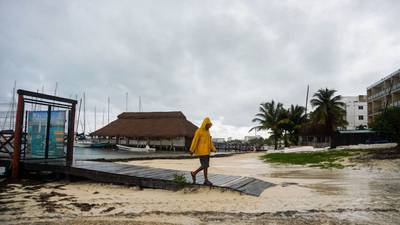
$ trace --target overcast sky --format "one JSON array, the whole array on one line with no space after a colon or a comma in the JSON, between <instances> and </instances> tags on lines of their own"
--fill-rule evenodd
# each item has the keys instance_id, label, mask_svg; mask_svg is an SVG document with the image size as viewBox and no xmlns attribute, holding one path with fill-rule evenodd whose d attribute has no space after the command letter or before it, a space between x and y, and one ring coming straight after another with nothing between
<instances>
[{"instance_id":1,"label":"overcast sky","mask_svg":"<svg viewBox=\"0 0 400 225\"><path fill-rule=\"evenodd\" d=\"M55 83L58 82L58 95L68 97L86 93L89 128L94 130L93 116L94 106L99 113L97 117L97 128L102 124L102 110L106 108L108 95L111 99L113 120L125 107L125 93L129 92L129 111L138 111L138 96L142 96L143 111L161 111L178 110L183 112L189 120L198 125L204 116L210 116L215 125L212 130L213 137L243 137L252 125L251 120L258 109L259 103L273 99L286 105L295 104L304 105L307 83L311 92L324 87L337 89L340 95L353 95L366 94L366 87L385 76L400 68L400 28L399 23L400 1L295 1L143 1L72 1L11 1L0 0L0 102L10 101L13 82L17 80L17 87L35 91L44 87L45 93L54 93Z\"/></svg>"}]
</instances>

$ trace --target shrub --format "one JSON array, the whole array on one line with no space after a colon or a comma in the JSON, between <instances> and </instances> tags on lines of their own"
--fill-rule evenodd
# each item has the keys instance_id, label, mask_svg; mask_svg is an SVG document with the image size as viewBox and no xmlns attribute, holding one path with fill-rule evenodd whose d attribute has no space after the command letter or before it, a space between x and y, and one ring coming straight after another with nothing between
<instances>
[{"instance_id":1,"label":"shrub","mask_svg":"<svg viewBox=\"0 0 400 225\"><path fill-rule=\"evenodd\" d=\"M374 130L383 134L389 137L395 142L398 144L398 148L400 149L399 145L400 143L400 107L393 107L388 109L384 112L376 117L373 122L372 125L373 130Z\"/></svg>"}]
</instances>

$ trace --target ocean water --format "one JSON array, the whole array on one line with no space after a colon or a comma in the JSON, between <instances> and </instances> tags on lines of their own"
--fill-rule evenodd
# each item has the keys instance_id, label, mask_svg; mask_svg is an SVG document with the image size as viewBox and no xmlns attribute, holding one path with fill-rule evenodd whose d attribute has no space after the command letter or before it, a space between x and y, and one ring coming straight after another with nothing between
<instances>
[{"instance_id":1,"label":"ocean water","mask_svg":"<svg viewBox=\"0 0 400 225\"><path fill-rule=\"evenodd\" d=\"M188 155L188 153L180 151L172 152L174 151L159 151L147 153L146 152L140 153L142 152L131 152L122 150L118 150L102 148L87 148L75 147L74 150L74 159L77 160L82 160L105 159L125 159L141 157L156 156L164 156L166 155L171 156Z\"/></svg>"}]
</instances>

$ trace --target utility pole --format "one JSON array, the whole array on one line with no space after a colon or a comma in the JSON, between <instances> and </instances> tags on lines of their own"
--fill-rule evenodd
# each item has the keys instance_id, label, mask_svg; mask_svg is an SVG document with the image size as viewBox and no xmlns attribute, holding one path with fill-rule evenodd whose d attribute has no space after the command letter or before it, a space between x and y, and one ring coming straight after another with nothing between
<instances>
[{"instance_id":1,"label":"utility pole","mask_svg":"<svg viewBox=\"0 0 400 225\"><path fill-rule=\"evenodd\" d=\"M305 118L307 121L307 109L308 105L309 91L309 85L307 85L307 92L306 96L305 111Z\"/></svg>"}]
</instances>

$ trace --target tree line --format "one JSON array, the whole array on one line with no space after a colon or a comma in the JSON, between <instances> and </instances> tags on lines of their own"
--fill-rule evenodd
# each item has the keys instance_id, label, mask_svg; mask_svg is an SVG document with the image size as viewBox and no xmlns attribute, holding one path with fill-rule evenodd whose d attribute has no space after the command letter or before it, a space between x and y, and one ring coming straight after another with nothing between
<instances>
[{"instance_id":1,"label":"tree line","mask_svg":"<svg viewBox=\"0 0 400 225\"><path fill-rule=\"evenodd\" d=\"M250 131L254 130L259 131L264 130L268 130L275 149L277 149L283 141L284 146L297 145L299 140L299 134L301 130L306 127L317 127L324 131L327 135L332 136L338 127L343 127L347 125L345 118L345 112L344 108L345 104L341 100L341 95L334 95L337 91L333 89L324 88L326 89L320 89L315 93L314 93L310 103L316 109L307 115L303 106L293 105L286 109L282 103L273 101L261 103L259 107L259 111L251 122L258 123L258 125L253 127Z\"/></svg>"},{"instance_id":2,"label":"tree line","mask_svg":"<svg viewBox=\"0 0 400 225\"><path fill-rule=\"evenodd\" d=\"M321 89L314 93L310 102L314 110L308 114L306 114L304 106L292 105L288 108L284 108L283 103L272 101L261 103L259 107L259 111L251 121L258 124L249 131L259 131L266 130L270 132L270 137L266 140L267 144L273 144L276 150L283 142L285 147L298 144L300 131L313 130L332 138L338 128L343 128L348 124L345 118L346 113L345 108L345 104L341 100L341 95L335 95L336 90L327 88ZM374 130L391 138L392 141L398 143L397 148L400 149L400 107L385 107L382 113L376 117L370 127ZM358 129L365 129L363 126Z\"/></svg>"}]
</instances>

